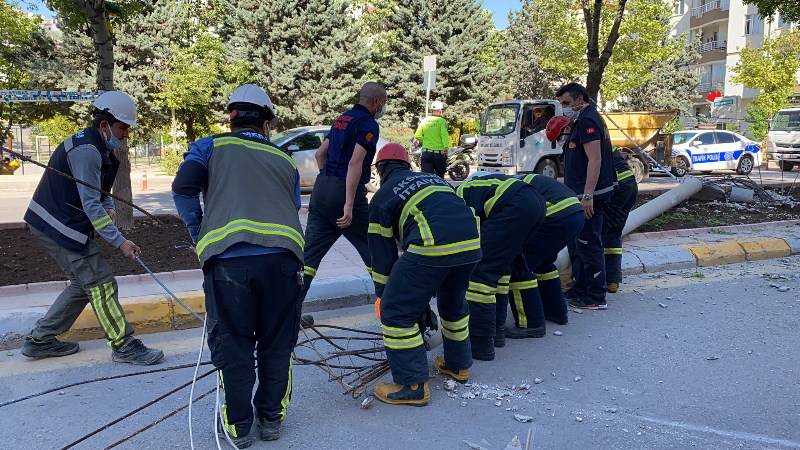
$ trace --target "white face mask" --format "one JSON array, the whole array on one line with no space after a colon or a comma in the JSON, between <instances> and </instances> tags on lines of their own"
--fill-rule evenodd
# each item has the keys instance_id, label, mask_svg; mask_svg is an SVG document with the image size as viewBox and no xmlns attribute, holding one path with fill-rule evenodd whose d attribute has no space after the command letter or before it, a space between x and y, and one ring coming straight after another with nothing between
<instances>
[{"instance_id":1,"label":"white face mask","mask_svg":"<svg viewBox=\"0 0 800 450\"><path fill-rule=\"evenodd\" d=\"M373 117L377 120L378 119L382 118L385 115L386 111L386 107L385 102L382 106L381 110L375 113Z\"/></svg>"},{"instance_id":2,"label":"white face mask","mask_svg":"<svg viewBox=\"0 0 800 450\"><path fill-rule=\"evenodd\" d=\"M117 138L109 130L109 133L110 137L106 137L104 132L103 134L104 140L107 147L111 150L115 150L123 146L123 142Z\"/></svg>"},{"instance_id":3,"label":"white face mask","mask_svg":"<svg viewBox=\"0 0 800 450\"><path fill-rule=\"evenodd\" d=\"M582 106L578 106L580 107L563 108L563 115L573 120L578 118L582 109Z\"/></svg>"}]
</instances>

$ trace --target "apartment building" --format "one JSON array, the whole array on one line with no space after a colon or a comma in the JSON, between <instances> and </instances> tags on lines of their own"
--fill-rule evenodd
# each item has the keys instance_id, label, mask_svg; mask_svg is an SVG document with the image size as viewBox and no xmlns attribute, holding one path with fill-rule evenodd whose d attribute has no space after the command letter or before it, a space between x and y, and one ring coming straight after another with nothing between
<instances>
[{"instance_id":1,"label":"apartment building","mask_svg":"<svg viewBox=\"0 0 800 450\"><path fill-rule=\"evenodd\" d=\"M672 21L672 35L688 34L689 38L697 47L701 55L700 60L691 68L702 74L702 80L698 88L698 97L694 100L693 109L695 115L711 116L714 111L714 104L706 99L710 92L719 91L726 99L734 101L738 108L728 109L727 114L738 114L737 118L743 118L746 113L746 107L759 92L755 89L749 89L732 81L731 68L735 66L739 59L739 49L749 44L752 48L761 46L765 37L798 26L784 21L778 13L771 22L760 16L756 6L744 4L741 0L677 0ZM798 86L796 100L800 101L800 86ZM742 131L746 131L746 124L743 124Z\"/></svg>"}]
</instances>

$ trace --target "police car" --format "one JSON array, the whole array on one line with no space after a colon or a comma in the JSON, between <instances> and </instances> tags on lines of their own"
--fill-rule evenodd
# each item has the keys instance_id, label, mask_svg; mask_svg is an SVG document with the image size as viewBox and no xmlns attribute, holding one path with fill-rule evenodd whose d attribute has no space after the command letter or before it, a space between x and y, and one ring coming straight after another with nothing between
<instances>
[{"instance_id":1,"label":"police car","mask_svg":"<svg viewBox=\"0 0 800 450\"><path fill-rule=\"evenodd\" d=\"M300 184L303 189L313 187L320 170L315 159L315 154L330 131L331 126L308 126L289 129L272 135L270 140L292 157L297 167L300 178ZM375 178L376 174L373 169L373 178L367 185L367 189L372 192L378 191L380 180ZM378 151L389 142L380 137L376 145Z\"/></svg>"},{"instance_id":2,"label":"police car","mask_svg":"<svg viewBox=\"0 0 800 450\"><path fill-rule=\"evenodd\" d=\"M721 130L686 130L673 133L672 157L677 159L677 166L672 168L672 174L681 177L694 170L709 173L714 170L736 170L737 174L746 175L762 163L762 153L759 146L752 140L733 132Z\"/></svg>"}]
</instances>

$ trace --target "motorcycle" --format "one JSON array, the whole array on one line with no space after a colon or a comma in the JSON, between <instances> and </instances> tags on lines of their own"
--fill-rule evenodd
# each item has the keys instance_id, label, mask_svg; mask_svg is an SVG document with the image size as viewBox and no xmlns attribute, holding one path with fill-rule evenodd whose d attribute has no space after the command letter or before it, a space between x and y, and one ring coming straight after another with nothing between
<instances>
[{"instance_id":1,"label":"motorcycle","mask_svg":"<svg viewBox=\"0 0 800 450\"><path fill-rule=\"evenodd\" d=\"M454 147L448 152L447 161L447 167L446 171L453 181L463 181L469 176L470 170L470 165L475 164L476 160L474 153L474 149L476 148L478 141L474 135L467 134L461 136L459 142L460 146Z\"/></svg>"}]
</instances>

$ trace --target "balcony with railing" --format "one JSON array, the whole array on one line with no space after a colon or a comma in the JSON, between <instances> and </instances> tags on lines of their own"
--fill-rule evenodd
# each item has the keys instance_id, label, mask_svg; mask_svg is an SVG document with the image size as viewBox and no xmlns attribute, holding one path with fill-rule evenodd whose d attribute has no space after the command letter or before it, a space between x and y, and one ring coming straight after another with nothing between
<instances>
[{"instance_id":1,"label":"balcony with railing","mask_svg":"<svg viewBox=\"0 0 800 450\"><path fill-rule=\"evenodd\" d=\"M717 21L728 18L729 4L730 0L709 0L702 4L691 9L690 27L695 28L714 21Z\"/></svg>"}]
</instances>

